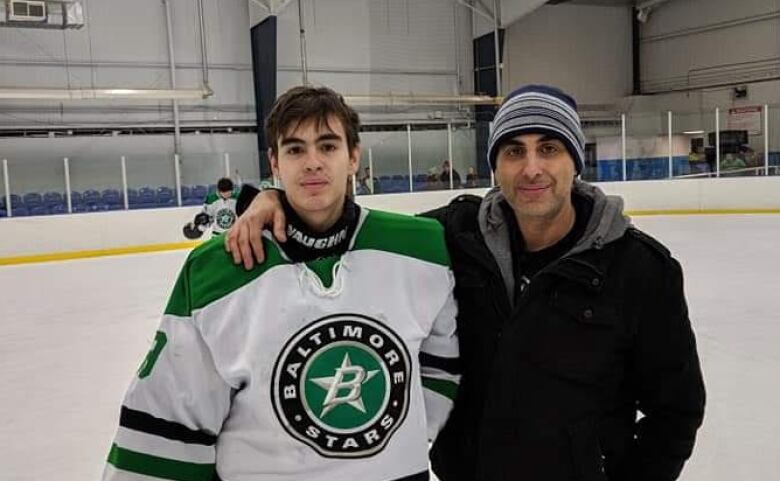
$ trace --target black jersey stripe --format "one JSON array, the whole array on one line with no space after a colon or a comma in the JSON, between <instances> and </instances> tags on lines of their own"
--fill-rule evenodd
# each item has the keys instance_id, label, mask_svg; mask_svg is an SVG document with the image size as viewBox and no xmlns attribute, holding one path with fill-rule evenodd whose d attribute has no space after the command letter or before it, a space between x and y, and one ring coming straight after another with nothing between
<instances>
[{"instance_id":1,"label":"black jersey stripe","mask_svg":"<svg viewBox=\"0 0 780 481\"><path fill-rule=\"evenodd\" d=\"M424 352L420 352L419 359L421 366L435 368L454 375L460 374L460 363L459 358L449 358L437 356Z\"/></svg>"},{"instance_id":2,"label":"black jersey stripe","mask_svg":"<svg viewBox=\"0 0 780 481\"><path fill-rule=\"evenodd\" d=\"M427 470L422 472L401 478L394 479L390 481L429 481L430 477L429 478L429 473Z\"/></svg>"},{"instance_id":3,"label":"black jersey stripe","mask_svg":"<svg viewBox=\"0 0 780 481\"><path fill-rule=\"evenodd\" d=\"M155 417L147 413L131 409L122 405L120 416L120 426L128 429L158 436L168 439L183 442L189 444L195 444L209 446L213 446L216 442L218 436L201 430L193 430L181 424Z\"/></svg>"}]
</instances>

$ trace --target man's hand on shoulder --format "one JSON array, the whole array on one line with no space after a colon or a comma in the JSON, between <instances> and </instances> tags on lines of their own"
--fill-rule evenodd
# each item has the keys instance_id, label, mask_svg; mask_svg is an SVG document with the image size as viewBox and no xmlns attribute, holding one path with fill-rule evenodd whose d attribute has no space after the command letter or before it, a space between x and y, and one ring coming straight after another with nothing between
<instances>
[{"instance_id":1,"label":"man's hand on shoulder","mask_svg":"<svg viewBox=\"0 0 780 481\"><path fill-rule=\"evenodd\" d=\"M273 190L267 190L257 194L243 213L239 217L225 236L225 248L232 256L235 264L242 264L248 270L254 267L255 261L259 264L263 262L265 257L262 239L262 231L266 228L272 228L274 236L279 242L287 242L285 230L286 221L280 199L279 191Z\"/></svg>"}]
</instances>

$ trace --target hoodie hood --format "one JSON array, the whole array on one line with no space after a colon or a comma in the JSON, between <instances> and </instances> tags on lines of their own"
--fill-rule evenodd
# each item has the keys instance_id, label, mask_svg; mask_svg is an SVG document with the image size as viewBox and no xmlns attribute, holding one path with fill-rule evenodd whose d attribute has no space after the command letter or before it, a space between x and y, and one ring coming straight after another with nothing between
<instances>
[{"instance_id":1,"label":"hoodie hood","mask_svg":"<svg viewBox=\"0 0 780 481\"><path fill-rule=\"evenodd\" d=\"M591 200L593 207L591 215L584 233L571 250L563 256L569 256L592 249L598 249L622 237L631 225L630 219L623 214L623 199L618 196L607 196L599 187L576 179L571 195L587 197ZM478 217L479 227L487 246L499 266L510 300L513 296L515 283L512 265L512 250L510 244L509 225L505 218L505 213L499 204L506 199L498 187L494 187L487 193L480 206Z\"/></svg>"}]
</instances>

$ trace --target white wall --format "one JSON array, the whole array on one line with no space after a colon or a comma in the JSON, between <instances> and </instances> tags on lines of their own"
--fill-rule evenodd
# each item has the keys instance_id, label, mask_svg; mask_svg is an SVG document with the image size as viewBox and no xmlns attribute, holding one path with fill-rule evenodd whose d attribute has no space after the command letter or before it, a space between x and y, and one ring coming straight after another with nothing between
<instances>
[{"instance_id":1,"label":"white wall","mask_svg":"<svg viewBox=\"0 0 780 481\"><path fill-rule=\"evenodd\" d=\"M641 29L641 62L643 91L662 91L666 89L713 85L728 82L746 82L780 76L780 16L780 4L775 0L690 0L682 1L676 0L664 3L650 14L648 21ZM780 92L775 90L774 99L780 101Z\"/></svg>"},{"instance_id":2,"label":"white wall","mask_svg":"<svg viewBox=\"0 0 780 481\"><path fill-rule=\"evenodd\" d=\"M115 248L140 245L183 242L181 227L193 217L198 207L59 216L0 219L0 258L60 252ZM622 196L628 210L679 210L746 209L780 209L780 177L763 178L728 178L720 179L602 183L598 185L608 193ZM408 213L415 213L439 207L460 193L469 192L481 195L485 189L474 189L467 191L443 191L408 194L393 194L358 197L358 202L366 207Z\"/></svg>"},{"instance_id":3,"label":"white wall","mask_svg":"<svg viewBox=\"0 0 780 481\"><path fill-rule=\"evenodd\" d=\"M531 83L541 83L555 85L572 94L582 106L589 104L611 104L631 92L631 32L630 9L624 6L576 5L563 4L543 6L506 28L503 91L508 91L519 85Z\"/></svg>"},{"instance_id":4,"label":"white wall","mask_svg":"<svg viewBox=\"0 0 780 481\"><path fill-rule=\"evenodd\" d=\"M86 27L79 30L52 30L0 28L0 87L101 88L170 88L167 41L163 3L159 0L84 0ZM247 0L204 0L210 80L215 95L205 100L182 102L182 122L251 121L254 117L254 93L252 82ZM0 104L0 125L21 126L132 123L172 124L171 102L135 101L39 102L8 102ZM178 88L198 88L201 82L200 55L196 1L172 0L171 5Z\"/></svg>"},{"instance_id":5,"label":"white wall","mask_svg":"<svg viewBox=\"0 0 780 481\"><path fill-rule=\"evenodd\" d=\"M326 85L346 95L428 94L439 95L454 95L458 93L470 93L473 89L471 22L470 11L450 0L401 1L385 0L331 0L327 2L302 0L306 37L308 77L311 83ZM298 8L294 1L278 14L278 92L302 83ZM387 119L428 118L431 110L396 109L361 110L363 123ZM442 107L435 109L447 113L454 109ZM253 14L255 20L264 16L266 12Z\"/></svg>"},{"instance_id":6,"label":"white wall","mask_svg":"<svg viewBox=\"0 0 780 481\"><path fill-rule=\"evenodd\" d=\"M640 51L643 91L656 94L642 97L632 97L620 102L620 110L632 112L658 112L673 110L685 124L681 129L714 131L714 109L721 108L721 129L727 125L725 117L729 108L769 104L770 108L770 151L780 151L780 51L780 4L775 0L748 0L736 2L729 0L677 0L664 3L651 13L647 23L641 27L641 44ZM748 87L748 97L740 99L733 98L733 86L719 84L742 84ZM763 137L751 136L750 145L757 150L763 150ZM693 89L688 91L672 92L677 89Z\"/></svg>"}]
</instances>

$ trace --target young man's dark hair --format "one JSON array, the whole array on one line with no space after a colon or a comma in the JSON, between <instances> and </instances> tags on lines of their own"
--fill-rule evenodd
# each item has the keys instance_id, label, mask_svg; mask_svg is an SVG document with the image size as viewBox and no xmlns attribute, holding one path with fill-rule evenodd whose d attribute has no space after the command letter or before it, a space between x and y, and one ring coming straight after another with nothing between
<instances>
[{"instance_id":1,"label":"young man's dark hair","mask_svg":"<svg viewBox=\"0 0 780 481\"><path fill-rule=\"evenodd\" d=\"M231 179L227 178L222 178L218 180L217 184L217 188L218 192L232 192L234 188L234 185Z\"/></svg>"},{"instance_id":2,"label":"young man's dark hair","mask_svg":"<svg viewBox=\"0 0 780 481\"><path fill-rule=\"evenodd\" d=\"M278 155L277 140L286 133L297 129L301 123L315 118L319 126L328 125L328 118L333 115L341 121L346 137L347 145L350 151L357 147L359 143L359 116L351 107L347 105L342 96L327 87L298 86L290 89L278 98L271 112L267 118L265 132L267 141L274 154Z\"/></svg>"}]
</instances>

